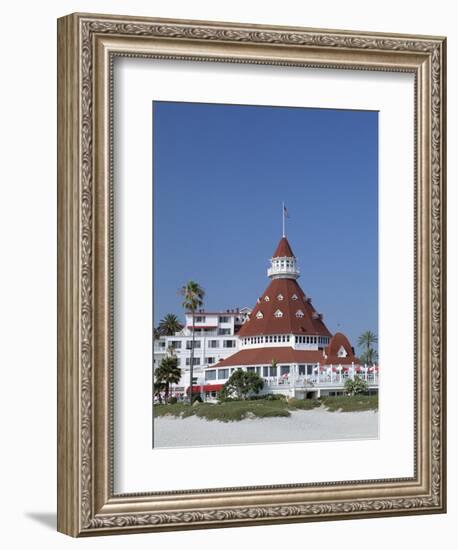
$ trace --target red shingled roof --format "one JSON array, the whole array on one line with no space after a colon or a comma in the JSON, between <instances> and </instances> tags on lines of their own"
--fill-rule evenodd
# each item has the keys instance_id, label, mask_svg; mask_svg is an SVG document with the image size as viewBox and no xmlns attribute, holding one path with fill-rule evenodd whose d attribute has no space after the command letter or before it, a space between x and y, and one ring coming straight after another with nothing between
<instances>
[{"instance_id":1,"label":"red shingled roof","mask_svg":"<svg viewBox=\"0 0 458 550\"><path fill-rule=\"evenodd\" d=\"M256 305L250 315L250 319L243 324L237 334L241 337L274 334L286 334L307 335L332 336L323 321L318 315L311 303L305 298L302 290L296 280L284 278L285 279L273 279ZM280 317L274 316L278 309L284 314ZM299 310L303 313L302 317L295 316ZM257 318L258 311L262 312L262 318ZM279 299L280 294L284 299ZM265 301L266 296L270 299ZM293 299L294 295L298 299Z\"/></svg>"},{"instance_id":2,"label":"red shingled roof","mask_svg":"<svg viewBox=\"0 0 458 550\"><path fill-rule=\"evenodd\" d=\"M282 237L273 255L273 258L278 257L295 257L290 245L286 237Z\"/></svg>"},{"instance_id":3,"label":"red shingled roof","mask_svg":"<svg viewBox=\"0 0 458 550\"><path fill-rule=\"evenodd\" d=\"M358 364L360 363L359 359L355 356L351 345L349 341L345 335L339 332L334 334L325 350L327 356L326 363L329 364L349 364L353 363ZM345 357L338 357L337 355L342 346L348 355Z\"/></svg>"},{"instance_id":4,"label":"red shingled roof","mask_svg":"<svg viewBox=\"0 0 458 550\"><path fill-rule=\"evenodd\" d=\"M295 350L291 347L271 347L267 348L259 348L242 350L219 362L211 368L218 367L254 365L269 365L274 359L279 363L316 363L321 362L322 365L325 361L322 350Z\"/></svg>"}]
</instances>

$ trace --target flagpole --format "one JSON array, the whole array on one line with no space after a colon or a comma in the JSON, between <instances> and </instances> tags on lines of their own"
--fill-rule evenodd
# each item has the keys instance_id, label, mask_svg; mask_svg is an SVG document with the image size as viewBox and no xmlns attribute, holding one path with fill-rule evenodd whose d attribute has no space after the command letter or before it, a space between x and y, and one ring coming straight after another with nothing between
<instances>
[{"instance_id":1,"label":"flagpole","mask_svg":"<svg viewBox=\"0 0 458 550\"><path fill-rule=\"evenodd\" d=\"M285 209L284 202L282 202L282 237L285 238Z\"/></svg>"}]
</instances>

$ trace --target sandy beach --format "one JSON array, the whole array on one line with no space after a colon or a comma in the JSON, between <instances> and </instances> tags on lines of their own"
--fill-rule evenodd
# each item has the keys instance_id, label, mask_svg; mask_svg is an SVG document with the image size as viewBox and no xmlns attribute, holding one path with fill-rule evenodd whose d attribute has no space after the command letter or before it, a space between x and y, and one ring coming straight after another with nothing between
<instances>
[{"instance_id":1,"label":"sandy beach","mask_svg":"<svg viewBox=\"0 0 458 550\"><path fill-rule=\"evenodd\" d=\"M371 411L353 412L330 412L322 408L306 411L292 411L290 418L262 418L246 419L236 422L209 421L193 416L184 419L167 416L160 417L154 420L154 447L171 447L210 446L232 445L252 443L267 443L309 441L373 439L378 438L378 412Z\"/></svg>"}]
</instances>

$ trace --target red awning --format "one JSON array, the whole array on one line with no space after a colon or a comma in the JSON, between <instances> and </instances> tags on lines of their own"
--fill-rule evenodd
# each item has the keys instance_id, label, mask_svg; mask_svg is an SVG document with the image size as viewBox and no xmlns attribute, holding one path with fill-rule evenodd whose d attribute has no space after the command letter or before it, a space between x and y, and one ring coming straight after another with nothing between
<instances>
[{"instance_id":1,"label":"red awning","mask_svg":"<svg viewBox=\"0 0 458 550\"><path fill-rule=\"evenodd\" d=\"M223 384L209 384L204 386L204 390L205 392L210 391L219 391L223 388Z\"/></svg>"},{"instance_id":2,"label":"red awning","mask_svg":"<svg viewBox=\"0 0 458 550\"><path fill-rule=\"evenodd\" d=\"M193 385L193 393L198 393L212 391L219 391L223 388L223 384L208 384L203 386L199 385ZM189 394L190 389L188 386L185 393Z\"/></svg>"}]
</instances>

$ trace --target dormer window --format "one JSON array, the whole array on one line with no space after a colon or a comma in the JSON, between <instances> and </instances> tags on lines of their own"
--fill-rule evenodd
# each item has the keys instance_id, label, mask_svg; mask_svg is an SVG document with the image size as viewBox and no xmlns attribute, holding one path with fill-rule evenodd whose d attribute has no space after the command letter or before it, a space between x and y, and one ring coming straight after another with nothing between
<instances>
[{"instance_id":1,"label":"dormer window","mask_svg":"<svg viewBox=\"0 0 458 550\"><path fill-rule=\"evenodd\" d=\"M303 318L304 316L304 312L301 310L297 310L296 315L297 318Z\"/></svg>"},{"instance_id":2,"label":"dormer window","mask_svg":"<svg viewBox=\"0 0 458 550\"><path fill-rule=\"evenodd\" d=\"M257 320L258 319L262 319L263 317L263 313L260 311L258 311L256 315Z\"/></svg>"},{"instance_id":3,"label":"dormer window","mask_svg":"<svg viewBox=\"0 0 458 550\"><path fill-rule=\"evenodd\" d=\"M277 309L274 314L276 318L280 318L283 317L283 314L281 310Z\"/></svg>"},{"instance_id":4,"label":"dormer window","mask_svg":"<svg viewBox=\"0 0 458 550\"><path fill-rule=\"evenodd\" d=\"M337 354L337 357L342 358L347 357L348 354L343 346L341 346Z\"/></svg>"},{"instance_id":5,"label":"dormer window","mask_svg":"<svg viewBox=\"0 0 458 550\"><path fill-rule=\"evenodd\" d=\"M280 293L277 297L278 300L281 301L284 299L283 295L281 294Z\"/></svg>"},{"instance_id":6,"label":"dormer window","mask_svg":"<svg viewBox=\"0 0 458 550\"><path fill-rule=\"evenodd\" d=\"M292 295L292 300L296 300L294 301L298 300L298 296L295 294Z\"/></svg>"},{"instance_id":7,"label":"dormer window","mask_svg":"<svg viewBox=\"0 0 458 550\"><path fill-rule=\"evenodd\" d=\"M269 302L270 300L269 296L266 295L264 299L266 301L264 302Z\"/></svg>"}]
</instances>

